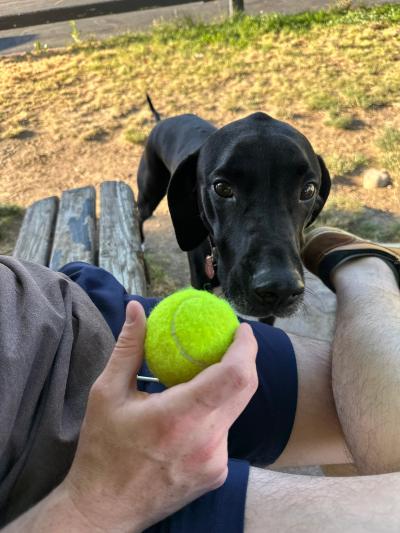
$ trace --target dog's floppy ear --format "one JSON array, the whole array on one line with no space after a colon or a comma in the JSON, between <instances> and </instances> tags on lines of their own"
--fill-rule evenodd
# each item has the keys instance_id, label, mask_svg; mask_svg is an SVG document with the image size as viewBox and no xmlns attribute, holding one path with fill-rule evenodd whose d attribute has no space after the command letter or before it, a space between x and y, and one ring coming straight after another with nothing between
<instances>
[{"instance_id":1,"label":"dog's floppy ear","mask_svg":"<svg viewBox=\"0 0 400 533\"><path fill-rule=\"evenodd\" d=\"M318 196L315 202L310 218L307 223L307 227L308 226L313 223L321 211L329 195L330 190L331 186L331 180L329 172L321 156L317 155L317 156L321 171L321 182L319 191Z\"/></svg>"},{"instance_id":2,"label":"dog's floppy ear","mask_svg":"<svg viewBox=\"0 0 400 533\"><path fill-rule=\"evenodd\" d=\"M183 251L190 251L197 247L209 234L201 219L197 194L197 165L199 149L181 161L173 173L168 187L167 194L169 209L178 243L180 247Z\"/></svg>"}]
</instances>

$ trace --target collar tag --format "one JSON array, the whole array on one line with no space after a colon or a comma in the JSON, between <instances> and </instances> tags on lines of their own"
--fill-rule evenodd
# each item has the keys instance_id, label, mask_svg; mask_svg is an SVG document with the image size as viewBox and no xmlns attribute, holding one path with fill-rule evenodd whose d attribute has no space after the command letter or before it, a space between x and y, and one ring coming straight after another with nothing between
<instances>
[{"instance_id":1,"label":"collar tag","mask_svg":"<svg viewBox=\"0 0 400 533\"><path fill-rule=\"evenodd\" d=\"M214 259L212 255L207 255L205 259L205 272L207 276L209 279L213 279L215 275L214 264Z\"/></svg>"}]
</instances>

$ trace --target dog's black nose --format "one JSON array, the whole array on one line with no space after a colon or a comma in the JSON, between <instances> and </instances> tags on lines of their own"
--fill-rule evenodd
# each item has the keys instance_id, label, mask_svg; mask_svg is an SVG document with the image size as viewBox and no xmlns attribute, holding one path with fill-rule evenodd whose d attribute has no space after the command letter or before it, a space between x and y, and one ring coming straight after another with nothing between
<instances>
[{"instance_id":1,"label":"dog's black nose","mask_svg":"<svg viewBox=\"0 0 400 533\"><path fill-rule=\"evenodd\" d=\"M257 276L254 277L253 291L258 299L265 304L272 305L282 304L286 305L290 305L294 303L298 297L304 293L304 283L299 279L291 279L290 281L282 279L278 280L267 280L260 278L257 281Z\"/></svg>"}]
</instances>

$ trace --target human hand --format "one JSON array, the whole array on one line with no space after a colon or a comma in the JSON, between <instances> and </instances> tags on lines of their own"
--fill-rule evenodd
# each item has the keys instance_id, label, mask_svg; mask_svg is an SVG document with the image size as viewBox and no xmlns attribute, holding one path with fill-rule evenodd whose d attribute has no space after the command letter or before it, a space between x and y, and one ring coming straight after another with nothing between
<instances>
[{"instance_id":1,"label":"human hand","mask_svg":"<svg viewBox=\"0 0 400 533\"><path fill-rule=\"evenodd\" d=\"M93 531L133 532L140 531L164 518L203 494L224 484L227 473L227 437L229 428L245 407L257 388L257 374L255 364L257 345L250 327L243 323L238 329L234 341L220 363L210 366L189 382L175 386L161 393L149 394L138 391L136 385L136 375L142 363L146 321L142 307L135 301L127 306L126 321L107 366L92 387L73 465L63 484L74 506L93 527Z\"/></svg>"}]
</instances>

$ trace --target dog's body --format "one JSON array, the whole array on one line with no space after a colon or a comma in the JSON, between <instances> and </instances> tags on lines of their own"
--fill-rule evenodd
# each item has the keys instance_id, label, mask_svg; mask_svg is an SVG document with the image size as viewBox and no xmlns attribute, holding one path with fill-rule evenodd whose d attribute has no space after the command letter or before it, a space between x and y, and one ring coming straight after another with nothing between
<instances>
[{"instance_id":1,"label":"dog's body","mask_svg":"<svg viewBox=\"0 0 400 533\"><path fill-rule=\"evenodd\" d=\"M150 134L138 171L138 202L141 224L150 216L166 193L178 243L183 250L188 251L192 285L200 289L211 282L213 268L209 263L205 271L205 258L215 246L218 266L218 279L226 295L238 312L258 317L289 315L298 305L305 289L300 253L304 227L312 222L322 209L330 191L330 177L322 159L316 155L307 139L290 125L276 120L263 113L256 113L218 129L195 115L183 115L160 121Z\"/></svg>"}]
</instances>

